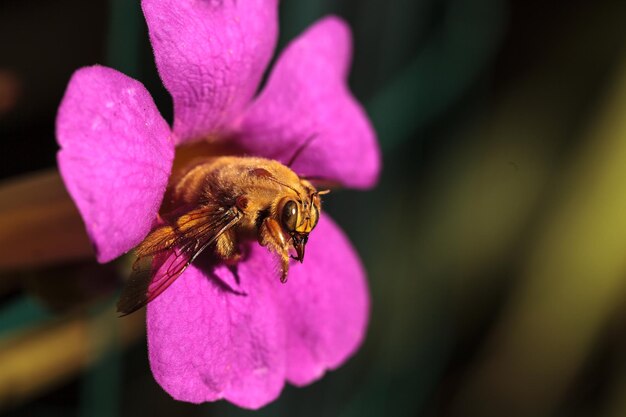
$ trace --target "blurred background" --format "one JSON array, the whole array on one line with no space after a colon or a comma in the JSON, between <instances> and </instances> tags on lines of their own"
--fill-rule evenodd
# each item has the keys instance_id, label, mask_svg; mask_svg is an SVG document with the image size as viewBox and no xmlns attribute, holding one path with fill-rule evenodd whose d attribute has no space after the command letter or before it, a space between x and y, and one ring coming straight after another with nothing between
<instances>
[{"instance_id":1,"label":"blurred background","mask_svg":"<svg viewBox=\"0 0 626 417\"><path fill-rule=\"evenodd\" d=\"M353 28L355 49L350 81L353 92L364 105L378 131L385 167L378 187L370 192L340 191L325 200L327 209L352 239L368 269L373 305L370 327L364 346L347 364L306 388L287 387L278 401L255 413L221 402L196 406L173 401L154 381L148 367L142 314L118 321L112 309L119 286L109 276L122 276L128 268L122 261L104 267L93 262L82 226L55 173L54 116L70 75L80 66L104 63L144 82L164 115L171 121L171 100L157 77L138 0L3 1L0 5L0 369L0 415L14 416L294 416L626 416L626 26L626 2L531 0L282 0L279 49L319 17L332 12L345 18Z\"/></svg>"}]
</instances>

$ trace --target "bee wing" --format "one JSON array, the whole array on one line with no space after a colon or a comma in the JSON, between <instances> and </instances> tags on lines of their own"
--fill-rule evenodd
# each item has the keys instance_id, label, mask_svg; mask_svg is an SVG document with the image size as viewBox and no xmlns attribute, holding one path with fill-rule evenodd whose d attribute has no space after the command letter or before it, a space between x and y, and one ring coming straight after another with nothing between
<instances>
[{"instance_id":1,"label":"bee wing","mask_svg":"<svg viewBox=\"0 0 626 417\"><path fill-rule=\"evenodd\" d=\"M186 269L208 246L212 244L225 232L237 224L241 217L240 211L235 207L228 209L221 207L203 207L184 214L176 220L174 225L161 226L152 232L137 249L138 258L133 265L133 269L130 277L123 290L117 305L117 310L123 317L141 308L153 300L172 284Z\"/></svg>"}]
</instances>

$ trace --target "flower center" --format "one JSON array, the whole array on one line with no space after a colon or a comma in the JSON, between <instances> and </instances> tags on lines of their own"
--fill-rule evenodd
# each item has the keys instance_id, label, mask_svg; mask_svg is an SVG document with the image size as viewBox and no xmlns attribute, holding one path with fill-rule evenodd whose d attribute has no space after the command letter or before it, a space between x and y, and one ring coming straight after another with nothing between
<instances>
[{"instance_id":1,"label":"flower center","mask_svg":"<svg viewBox=\"0 0 626 417\"><path fill-rule=\"evenodd\" d=\"M232 141L221 141L212 137L207 139L187 144L183 144L176 147L175 158L173 163L172 174L170 178L170 186L172 179L183 169L189 166L195 160L208 159L206 158L230 155L239 155L243 152L236 147L232 145Z\"/></svg>"}]
</instances>

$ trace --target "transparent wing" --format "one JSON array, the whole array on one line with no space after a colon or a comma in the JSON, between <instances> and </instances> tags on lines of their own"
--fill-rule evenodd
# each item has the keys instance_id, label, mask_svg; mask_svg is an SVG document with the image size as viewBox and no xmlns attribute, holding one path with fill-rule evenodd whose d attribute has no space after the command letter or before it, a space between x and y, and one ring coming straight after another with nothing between
<instances>
[{"instance_id":1,"label":"transparent wing","mask_svg":"<svg viewBox=\"0 0 626 417\"><path fill-rule=\"evenodd\" d=\"M206 248L214 243L225 232L237 224L241 217L241 212L235 207L228 209L215 206L207 206L188 212L177 218L173 224L161 226L150 233L137 249L138 258L133 265L131 275L123 290L117 305L117 310L122 316L127 315L141 308L153 300L169 287Z\"/></svg>"}]
</instances>

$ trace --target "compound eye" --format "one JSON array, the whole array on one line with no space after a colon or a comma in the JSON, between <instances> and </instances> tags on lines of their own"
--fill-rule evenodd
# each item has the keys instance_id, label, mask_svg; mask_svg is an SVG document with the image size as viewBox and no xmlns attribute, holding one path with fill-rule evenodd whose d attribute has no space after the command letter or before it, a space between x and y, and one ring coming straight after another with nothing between
<instances>
[{"instance_id":1,"label":"compound eye","mask_svg":"<svg viewBox=\"0 0 626 417\"><path fill-rule=\"evenodd\" d=\"M297 224L297 218L298 210L297 205L294 200L290 200L284 205L281 216L281 221L284 228L289 232L295 231Z\"/></svg>"}]
</instances>

